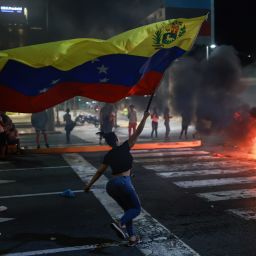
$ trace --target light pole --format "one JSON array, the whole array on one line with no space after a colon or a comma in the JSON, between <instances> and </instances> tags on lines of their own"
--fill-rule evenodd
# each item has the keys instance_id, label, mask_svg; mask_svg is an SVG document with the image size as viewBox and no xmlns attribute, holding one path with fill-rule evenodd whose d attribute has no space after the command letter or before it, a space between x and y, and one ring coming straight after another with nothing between
<instances>
[{"instance_id":1,"label":"light pole","mask_svg":"<svg viewBox=\"0 0 256 256\"><path fill-rule=\"evenodd\" d=\"M210 59L209 58L209 46L207 44L206 49L206 60Z\"/></svg>"},{"instance_id":2,"label":"light pole","mask_svg":"<svg viewBox=\"0 0 256 256\"><path fill-rule=\"evenodd\" d=\"M215 11L214 0L211 0L211 44L215 44Z\"/></svg>"},{"instance_id":3,"label":"light pole","mask_svg":"<svg viewBox=\"0 0 256 256\"><path fill-rule=\"evenodd\" d=\"M208 61L210 53L210 49L212 49L216 48L216 45L214 44L209 45L211 46L207 45L206 48L206 58Z\"/></svg>"},{"instance_id":4,"label":"light pole","mask_svg":"<svg viewBox=\"0 0 256 256\"><path fill-rule=\"evenodd\" d=\"M210 49L212 49L216 48L215 41L215 11L214 0L211 0L211 45L206 45L206 58L208 61L210 53L211 52Z\"/></svg>"}]
</instances>

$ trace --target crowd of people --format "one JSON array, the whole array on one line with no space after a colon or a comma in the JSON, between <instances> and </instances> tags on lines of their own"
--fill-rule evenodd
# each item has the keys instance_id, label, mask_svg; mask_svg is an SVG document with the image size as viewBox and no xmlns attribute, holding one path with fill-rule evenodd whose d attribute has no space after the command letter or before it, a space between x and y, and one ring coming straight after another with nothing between
<instances>
[{"instance_id":1,"label":"crowd of people","mask_svg":"<svg viewBox=\"0 0 256 256\"><path fill-rule=\"evenodd\" d=\"M12 120L5 112L1 111L0 114L0 160L5 159L8 152L8 145L16 145L16 152L20 153L20 141L18 136L18 132ZM103 137L101 133L108 133L114 131L117 124L117 111L113 104L106 104L100 108L98 120L99 120L100 132L96 133L99 135L99 143L102 144ZM36 138L35 136L35 141L37 149L40 149L41 145L40 141L42 136L44 141L45 147L49 148L47 129L49 118L46 110L36 113L32 113L31 118L31 123L35 130ZM150 134L151 138L158 138L158 128L162 118L165 129L164 139L168 141L171 137L171 131L170 122L173 117L170 113L169 107L165 108L161 117L157 108L153 107L150 114L152 129ZM128 137L130 138L135 132L137 128L138 114L135 105L131 104L127 109L126 113L128 124ZM64 129L66 134L66 143L69 145L71 132L76 125L76 120L73 122L69 107L67 108L65 113L63 116ZM183 114L181 116L181 129L179 139L187 139L188 128L191 121L187 115ZM193 133L193 139L195 136Z\"/></svg>"},{"instance_id":2,"label":"crowd of people","mask_svg":"<svg viewBox=\"0 0 256 256\"><path fill-rule=\"evenodd\" d=\"M170 122L173 117L170 113L170 108L166 106L161 117L157 108L158 107L153 107L150 113L151 123L152 129L150 134L151 138L158 138L159 134L158 133L159 123L162 117L164 124L165 130L164 139L168 141L171 137L170 131L171 132ZM104 133L108 133L114 131L116 123L117 115L113 104L106 104L100 109L99 114L100 132L96 133L99 135L99 143L102 144L103 137L99 134ZM124 115L127 116L128 124L128 137L130 138L134 133L136 131L137 125L138 116L136 108L134 104L130 104L123 112ZM190 118L187 115L183 114L181 116L181 128L179 136L179 139L182 139L184 135L184 139L188 139L188 127L190 126L191 122Z\"/></svg>"}]
</instances>

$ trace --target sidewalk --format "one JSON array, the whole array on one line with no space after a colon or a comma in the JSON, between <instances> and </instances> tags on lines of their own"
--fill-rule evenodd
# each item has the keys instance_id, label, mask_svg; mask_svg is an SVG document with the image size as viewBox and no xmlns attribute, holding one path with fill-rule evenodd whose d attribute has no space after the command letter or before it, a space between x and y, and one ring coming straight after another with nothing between
<instances>
[{"instance_id":1,"label":"sidewalk","mask_svg":"<svg viewBox=\"0 0 256 256\"><path fill-rule=\"evenodd\" d=\"M40 150L36 149L35 140L35 134L33 129L29 128L23 129L20 137L21 143L21 147L27 151L25 152L38 153L56 153L87 152L106 151L110 149L110 147L106 145L99 145L99 138L97 134L96 136L97 129L91 125L87 125L75 127L71 134L71 143L66 145L65 140L65 134L62 127L57 128L55 132L48 133L48 141L50 145L50 148L44 148L43 142L43 138L41 138L41 146ZM136 144L133 149L153 149L166 148L189 147L196 147L201 146L201 140L190 140L184 141L178 140L177 136L172 140L165 141L164 137L161 133L158 138L151 138L149 128L145 128L145 131L144 131ZM116 129L116 133L120 140L121 141L125 141L127 138L127 128L122 128L120 127Z\"/></svg>"},{"instance_id":2,"label":"sidewalk","mask_svg":"<svg viewBox=\"0 0 256 256\"><path fill-rule=\"evenodd\" d=\"M48 132L48 136L50 147L49 149L44 148L44 144L41 137L41 149L36 149L35 140L35 131L30 122L30 114L22 114L15 118L11 117L17 125L20 136L21 146L28 153L60 153L83 152L87 152L106 151L110 149L107 145L99 145L99 137L95 134L100 130L92 124L77 125L71 133L71 144L65 144L65 136L64 123L62 122L60 126L55 128L55 131ZM194 131L194 127L190 125L188 132L188 140L180 140L179 137L181 122L180 117L176 117L170 120L171 131L170 134L170 138L167 142L164 138L165 132L164 122L161 118L159 122L158 138L151 138L151 119L147 120L145 127L136 144L134 149L155 149L166 148L189 147L200 147L201 149L209 151L217 156L218 154L230 157L251 159L252 160L256 159L256 157L250 152L244 152L232 146L227 146L227 144L221 137L216 135L210 136L205 136L195 139L191 138ZM120 113L118 115L118 126L115 131L120 141L125 141L128 137L128 121L126 117Z\"/></svg>"},{"instance_id":3,"label":"sidewalk","mask_svg":"<svg viewBox=\"0 0 256 256\"><path fill-rule=\"evenodd\" d=\"M77 125L71 133L71 144L66 144L64 124L62 117L65 112L60 110L59 113L60 125L55 127L55 131L48 131L47 134L48 134L49 142L51 148L70 147L95 145L99 145L99 136L95 134L99 131L99 129L92 124L85 123L82 125ZM158 133L158 138L150 138L151 130L151 121L149 117L142 133L138 139L137 143L164 143L181 142L178 138L180 130L180 118L173 118L170 123L171 127L170 140L166 141L164 138L165 129L164 122L160 117ZM35 139L36 134L34 129L31 124L31 114L21 113L14 115L10 115L11 120L12 119L18 130L21 143L21 147L27 149L32 149L36 148ZM128 118L118 111L117 123L117 127L115 131L121 141L125 141L128 137ZM99 113L91 113L78 110L77 115L80 113L96 115ZM189 137L192 138L193 127L190 127L189 132ZM75 120L75 115L71 110L72 119ZM138 117L139 121L142 117L142 114L139 112ZM43 139L41 135L41 146L45 146L44 145Z\"/></svg>"}]
</instances>

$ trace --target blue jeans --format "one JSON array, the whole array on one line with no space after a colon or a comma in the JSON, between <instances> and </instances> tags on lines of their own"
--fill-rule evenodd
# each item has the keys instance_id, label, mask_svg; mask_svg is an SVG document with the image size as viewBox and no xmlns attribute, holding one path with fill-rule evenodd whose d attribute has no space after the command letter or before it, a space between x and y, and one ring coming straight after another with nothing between
<instances>
[{"instance_id":1,"label":"blue jeans","mask_svg":"<svg viewBox=\"0 0 256 256\"><path fill-rule=\"evenodd\" d=\"M120 218L120 223L123 227L124 224L126 227L127 232L130 237L134 235L133 226L132 220L139 215L141 211L141 207L139 199L137 194L132 184L130 176L119 176L111 179L107 184L106 188L107 192L120 206L124 211L124 215Z\"/></svg>"}]
</instances>

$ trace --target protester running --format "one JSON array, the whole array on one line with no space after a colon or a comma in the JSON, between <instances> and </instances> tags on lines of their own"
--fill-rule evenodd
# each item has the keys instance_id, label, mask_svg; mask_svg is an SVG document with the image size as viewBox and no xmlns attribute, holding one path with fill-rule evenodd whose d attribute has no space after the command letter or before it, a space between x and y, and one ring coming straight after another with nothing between
<instances>
[{"instance_id":1,"label":"protester running","mask_svg":"<svg viewBox=\"0 0 256 256\"><path fill-rule=\"evenodd\" d=\"M130 150L134 145L138 137L141 133L145 125L145 123L149 115L149 112L145 112L143 117L138 127L133 135L121 145L118 145L118 139L114 132L111 132L103 135L107 144L111 146L112 148L104 157L103 161L96 173L90 181L85 187L84 191L88 192L93 184L95 183L106 170L110 166L112 170L113 178L108 181L106 188L107 192L120 206L124 210L124 214L121 218L119 222L113 222L111 225L120 237L124 239L126 238L126 234L124 230L125 227L129 237L128 246L134 246L140 242L140 238L135 235L133 228L133 219L139 215L141 210L141 207L139 199L131 180L131 171L133 159Z\"/></svg>"}]
</instances>

